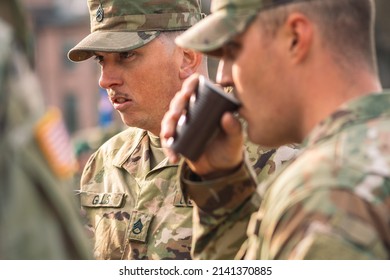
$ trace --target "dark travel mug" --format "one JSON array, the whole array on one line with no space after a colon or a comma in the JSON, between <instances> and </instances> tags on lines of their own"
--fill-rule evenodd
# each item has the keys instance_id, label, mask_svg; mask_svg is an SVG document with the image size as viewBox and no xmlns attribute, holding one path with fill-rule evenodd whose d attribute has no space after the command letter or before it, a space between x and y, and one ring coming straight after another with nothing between
<instances>
[{"instance_id":1,"label":"dark travel mug","mask_svg":"<svg viewBox=\"0 0 390 280\"><path fill-rule=\"evenodd\" d=\"M216 135L220 128L220 123L223 113L228 111L233 112L239 108L240 102L232 95L225 92L203 76L200 76L198 86L196 92L191 98L188 104L186 113L182 115L178 122L173 140L170 144L170 148L178 154L180 154L192 161L196 161L204 151L207 145Z\"/></svg>"}]
</instances>

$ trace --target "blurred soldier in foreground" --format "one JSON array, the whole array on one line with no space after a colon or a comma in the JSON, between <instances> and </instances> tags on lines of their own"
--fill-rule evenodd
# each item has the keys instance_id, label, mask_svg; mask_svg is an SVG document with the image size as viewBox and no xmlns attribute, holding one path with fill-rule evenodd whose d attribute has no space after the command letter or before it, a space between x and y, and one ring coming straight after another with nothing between
<instances>
[{"instance_id":1,"label":"blurred soldier in foreground","mask_svg":"<svg viewBox=\"0 0 390 280\"><path fill-rule=\"evenodd\" d=\"M23 12L17 1L9 0L2 0L0 6L0 165L0 259L89 259L91 254L73 196L70 190L74 168L72 152L67 132L62 121L60 112L56 109L45 110L43 101L38 83L29 63L26 54L29 47L28 40L28 33Z\"/></svg>"},{"instance_id":2,"label":"blurred soldier in foreground","mask_svg":"<svg viewBox=\"0 0 390 280\"><path fill-rule=\"evenodd\" d=\"M221 120L224 131L197 162L190 162L182 167L183 190L194 200L194 254L195 258L220 258L226 248L232 247L231 238L242 235L248 238L236 255L236 259L390 259L390 92L383 90L378 77L373 40L374 4L372 0L213 0L212 14L176 39L179 46L221 57L217 83L235 85L237 96L243 104L238 113L246 120L249 139L258 144L269 145L292 143L302 143L302 148L297 157L271 178L257 188L246 168L241 154L228 164L225 160L210 166L208 160L221 158L226 150L242 149L232 140L240 136L242 128L232 114L226 113ZM173 136L176 123L197 83L197 76L185 81L184 86L171 103L170 110L163 119L161 131L162 141L173 163L177 158L165 143ZM242 216L243 209L252 209L253 213ZM221 174L213 180L208 180L208 174ZM248 224L242 227L244 219ZM260 194L260 203L256 198Z\"/></svg>"}]
</instances>

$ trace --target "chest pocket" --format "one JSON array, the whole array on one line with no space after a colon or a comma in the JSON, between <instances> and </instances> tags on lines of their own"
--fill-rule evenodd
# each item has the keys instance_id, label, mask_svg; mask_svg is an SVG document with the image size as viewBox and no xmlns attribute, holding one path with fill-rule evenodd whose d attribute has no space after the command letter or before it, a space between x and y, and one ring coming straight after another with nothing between
<instances>
[{"instance_id":1,"label":"chest pocket","mask_svg":"<svg viewBox=\"0 0 390 280\"><path fill-rule=\"evenodd\" d=\"M106 207L109 208L119 208L123 206L125 199L125 193L102 193L86 192L82 192L81 191L80 196L81 205L85 207L98 208Z\"/></svg>"},{"instance_id":2,"label":"chest pocket","mask_svg":"<svg viewBox=\"0 0 390 280\"><path fill-rule=\"evenodd\" d=\"M99 223L103 230L98 231L104 234L111 231L107 228L112 228L118 236L118 242L113 241L113 236L103 238L107 244L113 243L114 244L121 244L122 237L128 230L127 238L132 241L146 242L150 225L154 215L136 210L131 210L131 215L127 215L126 219L130 219L129 222L124 222L122 215L127 212L119 212L124 209L122 209L114 214L114 219L108 219L110 222L103 223ZM125 203L126 193L106 193L82 192L80 194L81 205L92 209L115 208L122 208ZM99 215L106 216L110 216L111 209L106 213L104 209ZM121 215L117 214L121 213Z\"/></svg>"}]
</instances>

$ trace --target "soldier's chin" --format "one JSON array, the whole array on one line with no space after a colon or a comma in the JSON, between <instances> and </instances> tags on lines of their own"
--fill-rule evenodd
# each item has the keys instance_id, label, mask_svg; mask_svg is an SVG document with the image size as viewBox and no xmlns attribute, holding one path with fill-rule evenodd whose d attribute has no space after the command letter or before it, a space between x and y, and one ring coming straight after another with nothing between
<instances>
[{"instance_id":1,"label":"soldier's chin","mask_svg":"<svg viewBox=\"0 0 390 280\"><path fill-rule=\"evenodd\" d=\"M129 121L127 117L126 119L126 115L118 111L118 112L123 123L128 126L132 126L131 125Z\"/></svg>"},{"instance_id":2,"label":"soldier's chin","mask_svg":"<svg viewBox=\"0 0 390 280\"><path fill-rule=\"evenodd\" d=\"M138 127L134 117L129 116L125 115L127 114L119 113L122 121L126 126L131 127Z\"/></svg>"}]
</instances>

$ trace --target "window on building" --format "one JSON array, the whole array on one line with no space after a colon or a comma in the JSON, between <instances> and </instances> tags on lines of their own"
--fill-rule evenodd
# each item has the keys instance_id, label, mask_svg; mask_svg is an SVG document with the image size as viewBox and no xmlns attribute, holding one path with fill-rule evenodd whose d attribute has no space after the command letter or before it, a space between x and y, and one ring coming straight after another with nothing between
<instances>
[{"instance_id":1,"label":"window on building","mask_svg":"<svg viewBox=\"0 0 390 280\"><path fill-rule=\"evenodd\" d=\"M68 70L72 70L75 66L75 63L74 63L68 59L67 55L70 49L76 45L76 43L72 41L73 42L68 41L64 41L66 42L63 42L62 52L62 56L64 69Z\"/></svg>"},{"instance_id":2,"label":"window on building","mask_svg":"<svg viewBox=\"0 0 390 280\"><path fill-rule=\"evenodd\" d=\"M64 100L64 116L66 125L68 130L71 134L75 132L78 128L78 124L77 111L78 101L74 94L69 93L65 95Z\"/></svg>"}]
</instances>

